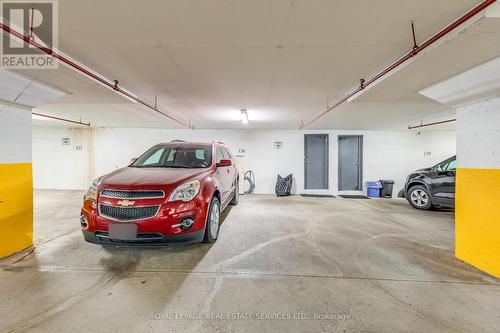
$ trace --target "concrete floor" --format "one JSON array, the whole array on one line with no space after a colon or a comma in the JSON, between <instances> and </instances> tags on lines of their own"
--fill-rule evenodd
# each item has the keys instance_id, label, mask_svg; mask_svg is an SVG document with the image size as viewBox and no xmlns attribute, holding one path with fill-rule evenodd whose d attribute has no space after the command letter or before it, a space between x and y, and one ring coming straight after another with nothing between
<instances>
[{"instance_id":1,"label":"concrete floor","mask_svg":"<svg viewBox=\"0 0 500 333\"><path fill-rule=\"evenodd\" d=\"M359 200L323 198L256 196L243 196L239 205L226 212L218 242L214 245L160 248L105 248L83 242L78 220L82 191L35 191L35 230L36 250L0 261L0 331L91 332L205 331L212 332L236 331L240 332L341 331L498 332L500 325L500 281L453 258L453 212L413 210L404 200ZM200 312L212 318L197 321ZM280 316L286 319L272 320L266 318Z\"/></svg>"}]
</instances>

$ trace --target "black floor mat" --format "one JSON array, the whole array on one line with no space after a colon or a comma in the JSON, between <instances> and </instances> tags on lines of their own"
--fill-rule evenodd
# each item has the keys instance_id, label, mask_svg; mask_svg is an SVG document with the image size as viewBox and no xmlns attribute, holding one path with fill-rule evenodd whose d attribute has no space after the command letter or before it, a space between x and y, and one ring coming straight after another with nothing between
<instances>
[{"instance_id":1,"label":"black floor mat","mask_svg":"<svg viewBox=\"0 0 500 333\"><path fill-rule=\"evenodd\" d=\"M300 196L305 197L313 197L330 198L335 198L335 196L331 195L325 195L317 194L319 195L313 194L300 194Z\"/></svg>"},{"instance_id":2,"label":"black floor mat","mask_svg":"<svg viewBox=\"0 0 500 333\"><path fill-rule=\"evenodd\" d=\"M370 199L370 198L363 195L339 195L340 197L350 199Z\"/></svg>"}]
</instances>

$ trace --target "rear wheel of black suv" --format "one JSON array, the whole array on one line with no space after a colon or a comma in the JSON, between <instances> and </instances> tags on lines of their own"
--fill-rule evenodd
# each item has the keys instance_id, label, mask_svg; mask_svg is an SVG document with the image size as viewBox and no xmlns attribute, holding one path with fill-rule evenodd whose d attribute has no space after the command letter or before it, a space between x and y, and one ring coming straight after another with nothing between
<instances>
[{"instance_id":1,"label":"rear wheel of black suv","mask_svg":"<svg viewBox=\"0 0 500 333\"><path fill-rule=\"evenodd\" d=\"M217 240L219 231L220 221L220 204L218 198L214 196L211 201L207 215L205 228L205 232L203 242L208 243L213 243Z\"/></svg>"},{"instance_id":2,"label":"rear wheel of black suv","mask_svg":"<svg viewBox=\"0 0 500 333\"><path fill-rule=\"evenodd\" d=\"M432 202L431 197L428 191L424 186L420 185L415 185L408 190L407 201L415 208L424 210L428 210L432 208Z\"/></svg>"}]
</instances>

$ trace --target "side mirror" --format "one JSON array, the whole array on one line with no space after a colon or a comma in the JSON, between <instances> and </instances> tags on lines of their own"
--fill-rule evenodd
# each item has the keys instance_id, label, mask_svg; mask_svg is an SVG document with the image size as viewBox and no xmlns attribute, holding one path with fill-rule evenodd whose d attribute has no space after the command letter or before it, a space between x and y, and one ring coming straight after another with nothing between
<instances>
[{"instance_id":1,"label":"side mirror","mask_svg":"<svg viewBox=\"0 0 500 333\"><path fill-rule=\"evenodd\" d=\"M134 163L138 158L132 158L130 161L130 165Z\"/></svg>"},{"instance_id":2,"label":"side mirror","mask_svg":"<svg viewBox=\"0 0 500 333\"><path fill-rule=\"evenodd\" d=\"M224 159L220 160L220 162L215 165L218 167L225 167L230 166L232 165L232 161L227 159Z\"/></svg>"}]
</instances>

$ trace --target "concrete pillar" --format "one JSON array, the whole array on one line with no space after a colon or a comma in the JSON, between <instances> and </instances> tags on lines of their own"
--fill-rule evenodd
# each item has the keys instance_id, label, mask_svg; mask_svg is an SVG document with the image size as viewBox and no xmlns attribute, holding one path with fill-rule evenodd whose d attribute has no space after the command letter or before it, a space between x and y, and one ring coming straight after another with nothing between
<instances>
[{"instance_id":1,"label":"concrete pillar","mask_svg":"<svg viewBox=\"0 0 500 333\"><path fill-rule=\"evenodd\" d=\"M8 105L0 104L0 258L4 257L32 246L33 240L33 200L31 151L32 139L31 131L32 127L31 110Z\"/></svg>"},{"instance_id":2,"label":"concrete pillar","mask_svg":"<svg viewBox=\"0 0 500 333\"><path fill-rule=\"evenodd\" d=\"M456 187L456 227L455 256L460 259L500 279L500 98L497 97L483 102L457 109L457 164Z\"/></svg>"}]
</instances>

